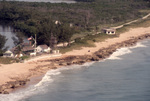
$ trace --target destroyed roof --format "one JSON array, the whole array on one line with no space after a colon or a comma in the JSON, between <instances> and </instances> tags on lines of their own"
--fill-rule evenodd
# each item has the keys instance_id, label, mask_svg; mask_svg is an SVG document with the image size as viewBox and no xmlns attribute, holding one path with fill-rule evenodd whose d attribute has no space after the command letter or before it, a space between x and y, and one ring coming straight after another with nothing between
<instances>
[{"instance_id":1,"label":"destroyed roof","mask_svg":"<svg viewBox=\"0 0 150 101\"><path fill-rule=\"evenodd\" d=\"M20 45L25 46L30 46L30 44L28 43L23 43Z\"/></svg>"}]
</instances>

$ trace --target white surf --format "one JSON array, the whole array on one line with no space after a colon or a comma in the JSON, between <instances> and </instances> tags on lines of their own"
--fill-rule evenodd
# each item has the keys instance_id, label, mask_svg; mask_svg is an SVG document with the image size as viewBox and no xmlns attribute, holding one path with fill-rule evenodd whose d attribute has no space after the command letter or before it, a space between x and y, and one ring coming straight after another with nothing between
<instances>
[{"instance_id":1,"label":"white surf","mask_svg":"<svg viewBox=\"0 0 150 101\"><path fill-rule=\"evenodd\" d=\"M147 47L147 46L139 42L140 43L138 43L134 46L130 47L126 47L118 49L107 59L113 60L117 60L115 59L121 60L123 58L119 57L126 54L132 53L132 50L131 49L142 47L145 48L143 47Z\"/></svg>"},{"instance_id":2,"label":"white surf","mask_svg":"<svg viewBox=\"0 0 150 101\"><path fill-rule=\"evenodd\" d=\"M42 93L46 92L46 88L49 84L50 83L54 83L52 82L56 79L54 77L61 74L62 70L63 71L74 69L81 69L83 66L87 68L95 62L89 62L91 63L86 63L82 65L75 65L63 67L55 70L51 70L46 73L43 77L41 81L35 85L30 85L28 88L22 89L16 92L8 94L9 95L1 94L0 97L0 101L25 101L22 99L28 98L28 97L36 94L42 92Z\"/></svg>"}]
</instances>

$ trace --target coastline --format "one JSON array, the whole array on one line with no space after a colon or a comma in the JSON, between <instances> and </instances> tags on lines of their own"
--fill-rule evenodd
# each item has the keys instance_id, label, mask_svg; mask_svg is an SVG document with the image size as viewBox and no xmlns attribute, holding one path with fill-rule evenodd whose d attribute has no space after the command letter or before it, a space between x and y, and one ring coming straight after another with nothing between
<instances>
[{"instance_id":1,"label":"coastline","mask_svg":"<svg viewBox=\"0 0 150 101\"><path fill-rule=\"evenodd\" d=\"M27 82L29 82L31 78L39 76L46 73L48 70L55 69L70 65L77 64L83 64L87 62L97 61L102 60L107 58L114 52L119 48L125 47L129 47L134 45L138 42L145 39L150 38L150 27L146 27L148 28L136 28L132 29L129 31L122 34L117 38L115 38L109 39L104 42L95 43L97 47L89 48L90 47L86 48L84 47L80 50L74 50L65 54L61 55L63 56L52 58L48 58L31 61L23 63L18 63L6 65L1 65L0 68L0 93L3 94L7 94L11 92L11 91L15 89L23 86L27 84ZM138 30L145 29L141 32L142 31L138 31L135 35L135 31L138 29ZM90 50L90 52L87 51ZM132 35L131 33L132 31Z\"/></svg>"}]
</instances>

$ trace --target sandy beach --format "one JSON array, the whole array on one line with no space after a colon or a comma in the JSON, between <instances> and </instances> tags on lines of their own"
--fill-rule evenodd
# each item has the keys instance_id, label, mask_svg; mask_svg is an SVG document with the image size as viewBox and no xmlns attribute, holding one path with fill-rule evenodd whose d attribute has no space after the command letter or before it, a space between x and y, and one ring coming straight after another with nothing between
<instances>
[{"instance_id":1,"label":"sandy beach","mask_svg":"<svg viewBox=\"0 0 150 101\"><path fill-rule=\"evenodd\" d=\"M61 55L58 57L50 57L48 56L44 57L44 56L40 58L34 58L33 60L27 61L23 63L18 63L10 64L6 65L0 64L0 89L6 89L6 91L10 92L10 89L5 88L5 85L9 82L19 80L29 80L31 77L40 75L46 73L48 70L53 69L59 68L62 66L56 64L52 61L46 61L48 60L52 60L66 57L71 56L78 56L87 55L91 55L100 49L110 47L112 45L123 42L128 40L133 39L146 34L150 33L150 27L145 27L147 28L139 27L141 28L137 28L131 29L128 31L124 33L120 34L120 36L116 38L114 38L108 39L103 42L99 42L95 43L96 47L84 47L80 50L74 50ZM9 87L12 88L14 87ZM90 53L89 51L90 49Z\"/></svg>"},{"instance_id":2,"label":"sandy beach","mask_svg":"<svg viewBox=\"0 0 150 101\"><path fill-rule=\"evenodd\" d=\"M111 46L109 45L113 45L113 44L122 42L126 40L133 39L135 37L139 37L137 36L143 35L147 33L150 33L150 27L146 27L148 28L137 28L131 29L127 32L123 33L118 37L117 38L107 39L106 41L102 42L95 43L96 47L89 47L91 48L87 47L84 47L80 50L74 50L69 52L63 55L82 55L91 54L102 48L105 48ZM90 50L90 52L87 51Z\"/></svg>"}]
</instances>

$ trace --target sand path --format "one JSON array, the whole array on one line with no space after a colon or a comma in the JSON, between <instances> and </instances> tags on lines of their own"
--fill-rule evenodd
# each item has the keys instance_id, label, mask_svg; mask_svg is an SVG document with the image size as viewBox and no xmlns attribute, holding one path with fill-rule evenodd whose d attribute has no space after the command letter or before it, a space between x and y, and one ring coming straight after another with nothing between
<instances>
[{"instance_id":1,"label":"sand path","mask_svg":"<svg viewBox=\"0 0 150 101\"><path fill-rule=\"evenodd\" d=\"M103 42L99 42L95 43L96 47L84 47L80 50L74 50L66 53L63 55L82 55L91 54L102 48L103 48L107 47L116 43L120 43L121 42L132 38L135 37L146 34L146 33L150 33L150 27L144 28L140 27L142 28L137 28L131 29L127 32L121 34L119 37L115 38L108 39ZM91 50L90 51L90 52L87 51Z\"/></svg>"}]
</instances>

